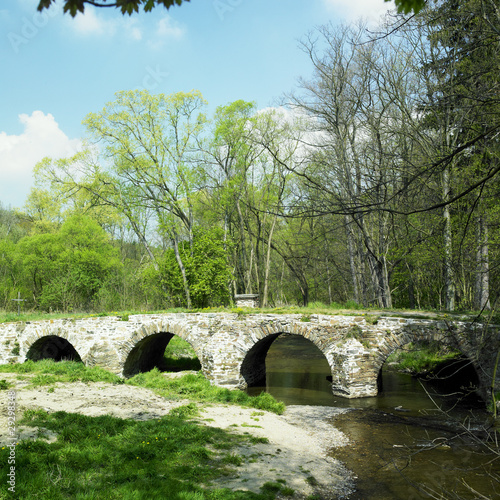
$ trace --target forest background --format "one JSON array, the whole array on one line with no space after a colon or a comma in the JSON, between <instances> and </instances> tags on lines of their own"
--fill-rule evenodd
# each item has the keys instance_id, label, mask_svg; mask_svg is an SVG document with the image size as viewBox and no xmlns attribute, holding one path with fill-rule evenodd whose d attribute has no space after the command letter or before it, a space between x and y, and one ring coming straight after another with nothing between
<instances>
[{"instance_id":1,"label":"forest background","mask_svg":"<svg viewBox=\"0 0 500 500\"><path fill-rule=\"evenodd\" d=\"M364 307L454 310L483 310L494 308L500 292L499 258L500 84L500 14L494 0L440 0L429 4L416 15L388 16L376 31L363 25L324 25L306 35L301 42L313 68L313 78L300 81L295 92L283 97L282 107L258 111L254 102L237 101L218 107L213 116L206 116L206 104L200 91L153 95L146 91L122 91L100 111L88 114L85 120L88 135L84 148L73 157L60 160L46 158L34 167L36 185L21 209L0 208L0 309L14 309L18 292L26 301L25 308L49 311L159 310L172 307L203 308L231 304L236 293L257 293L262 307L292 304L351 302Z\"/></svg>"}]
</instances>

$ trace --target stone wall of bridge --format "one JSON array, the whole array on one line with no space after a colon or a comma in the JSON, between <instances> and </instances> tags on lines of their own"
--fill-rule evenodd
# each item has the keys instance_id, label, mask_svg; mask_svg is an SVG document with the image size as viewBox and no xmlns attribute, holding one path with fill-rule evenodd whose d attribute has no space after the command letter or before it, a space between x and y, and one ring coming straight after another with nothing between
<instances>
[{"instance_id":1,"label":"stone wall of bridge","mask_svg":"<svg viewBox=\"0 0 500 500\"><path fill-rule=\"evenodd\" d=\"M377 380L382 366L389 355L410 342L436 340L447 344L461 351L474 366L480 381L480 389L485 398L490 390L494 361L500 345L499 327L484 328L479 324L404 318L380 318L375 322L363 316L293 315L210 313L175 313L177 314L134 315L123 321L118 317L107 317L79 319L64 319L0 324L0 363L16 362L47 357L58 359L80 359L89 366L99 366L125 377L150 369L158 363L169 340L176 335L187 341L193 348L201 364L204 375L214 384L231 388L242 388L260 383L265 377L265 357L273 341L282 333L300 335L315 344L325 356L331 368L333 394L351 398L377 395L378 389Z\"/></svg>"}]
</instances>

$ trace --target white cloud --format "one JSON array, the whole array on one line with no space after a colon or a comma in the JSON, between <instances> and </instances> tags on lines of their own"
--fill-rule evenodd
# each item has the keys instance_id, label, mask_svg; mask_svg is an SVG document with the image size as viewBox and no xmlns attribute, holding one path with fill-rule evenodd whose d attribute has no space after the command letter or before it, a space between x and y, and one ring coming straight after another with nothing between
<instances>
[{"instance_id":1,"label":"white cloud","mask_svg":"<svg viewBox=\"0 0 500 500\"><path fill-rule=\"evenodd\" d=\"M104 34L113 35L116 30L115 22L103 19L101 16L97 16L94 10L88 7L87 7L84 14L79 13L73 18L67 20L71 23L73 30L82 35L102 35Z\"/></svg>"},{"instance_id":2,"label":"white cloud","mask_svg":"<svg viewBox=\"0 0 500 500\"><path fill-rule=\"evenodd\" d=\"M104 13L87 6L84 14L78 13L74 18L66 17L66 25L72 32L82 36L101 36L112 37L119 34L125 36L134 41L141 41L143 37L143 30L141 24L136 18L123 17L106 18Z\"/></svg>"},{"instance_id":3,"label":"white cloud","mask_svg":"<svg viewBox=\"0 0 500 500\"><path fill-rule=\"evenodd\" d=\"M70 139L61 129L51 114L45 114L41 111L34 111L31 115L21 114L19 118L24 127L24 131L18 135L9 135L5 132L0 132L0 201L4 206L9 205L19 207L23 205L26 197L33 184L32 173L33 167L45 157L60 158L72 156L80 149L81 143L80 139Z\"/></svg>"},{"instance_id":4,"label":"white cloud","mask_svg":"<svg viewBox=\"0 0 500 500\"><path fill-rule=\"evenodd\" d=\"M120 19L118 17L120 24L120 29L119 27L120 32L124 33L131 39L135 41L140 41L143 37L143 31L142 24L138 21L137 17L132 17L127 16Z\"/></svg>"},{"instance_id":5,"label":"white cloud","mask_svg":"<svg viewBox=\"0 0 500 500\"><path fill-rule=\"evenodd\" d=\"M169 15L164 16L154 24L154 28L149 30L145 28L145 23L136 17L120 16L109 18L106 14L87 6L83 15L79 13L73 18L67 16L65 22L66 28L81 36L104 36L108 37L119 36L124 36L133 41L138 42L146 39L149 47L155 49L159 49L163 47L168 40L178 40L185 36L186 31L185 27L176 21Z\"/></svg>"},{"instance_id":6,"label":"white cloud","mask_svg":"<svg viewBox=\"0 0 500 500\"><path fill-rule=\"evenodd\" d=\"M157 25L157 35L161 37L168 38L180 38L184 35L185 31L180 25L169 16L167 15L160 20Z\"/></svg>"},{"instance_id":7,"label":"white cloud","mask_svg":"<svg viewBox=\"0 0 500 500\"><path fill-rule=\"evenodd\" d=\"M394 0L387 2L383 0L322 0L328 9L337 13L347 21L354 21L361 18L371 21L376 21L388 11L395 8Z\"/></svg>"},{"instance_id":8,"label":"white cloud","mask_svg":"<svg viewBox=\"0 0 500 500\"><path fill-rule=\"evenodd\" d=\"M157 22L154 36L155 37L148 41L149 47L153 49L159 49L163 47L168 40L179 40L185 35L186 29L169 15L165 15L161 20Z\"/></svg>"}]
</instances>

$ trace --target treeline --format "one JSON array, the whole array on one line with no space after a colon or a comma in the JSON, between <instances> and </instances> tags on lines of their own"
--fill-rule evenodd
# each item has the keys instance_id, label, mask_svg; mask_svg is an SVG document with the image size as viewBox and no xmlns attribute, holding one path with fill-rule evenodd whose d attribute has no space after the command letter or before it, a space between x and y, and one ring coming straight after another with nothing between
<instances>
[{"instance_id":1,"label":"treeline","mask_svg":"<svg viewBox=\"0 0 500 500\"><path fill-rule=\"evenodd\" d=\"M206 113L207 104L199 91L152 95L145 91L118 92L114 101L84 119L89 135L84 149L69 159L45 159L34 168L36 183L22 210L1 210L0 289L3 308L10 308L18 290L35 308L59 310L157 309L175 306L204 307L230 304L235 293L258 293L263 306L320 301L325 303L353 301L363 306L477 310L493 307L500 290L498 189L500 121L500 18L492 2L485 0L440 1L410 18L387 18L377 33L361 26L323 26L306 36L301 45L311 60L312 76L303 79L281 108L258 110L254 103L238 101L219 107L210 118Z\"/></svg>"}]
</instances>

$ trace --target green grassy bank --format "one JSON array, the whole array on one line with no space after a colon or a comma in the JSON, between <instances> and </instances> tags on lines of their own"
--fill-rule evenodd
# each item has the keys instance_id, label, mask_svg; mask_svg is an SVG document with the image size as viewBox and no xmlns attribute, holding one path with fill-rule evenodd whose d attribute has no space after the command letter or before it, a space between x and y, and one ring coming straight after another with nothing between
<instances>
[{"instance_id":1,"label":"green grassy bank","mask_svg":"<svg viewBox=\"0 0 500 500\"><path fill-rule=\"evenodd\" d=\"M48 413L42 410L28 410L16 424L43 428L57 433L57 441L50 444L41 439L21 441L16 448L16 488L14 496L7 491L7 484L0 489L0 498L33 499L121 499L218 500L246 499L266 500L294 493L283 483L265 483L259 493L210 488L211 480L229 474L231 469L241 464L241 457L232 451L238 444L266 443L266 439L234 434L222 430L201 425L191 420L198 412L195 402L214 403L230 403L282 414L285 406L266 393L253 398L241 391L233 391L212 386L201 374L190 374L170 380L157 369L125 380L100 368L89 368L79 362L44 360L38 362L28 361L23 364L0 365L0 373L16 373L16 378L28 382L30 386L52 388L56 382L103 382L145 387L170 400L189 399L193 403L173 409L169 415L156 420L142 421L120 419L109 416L91 417L65 412ZM185 345L174 344L167 355L176 352L179 357L187 359ZM0 451L0 463L6 466L11 449L5 445ZM7 390L11 384L0 376L0 389Z\"/></svg>"},{"instance_id":2,"label":"green grassy bank","mask_svg":"<svg viewBox=\"0 0 500 500\"><path fill-rule=\"evenodd\" d=\"M438 343L421 344L417 345L410 342L404 349L400 349L391 354L386 361L386 366L390 369L411 374L415 376L424 376L435 371L441 366L452 360L457 359L461 356L461 352L450 350L449 348Z\"/></svg>"}]
</instances>

